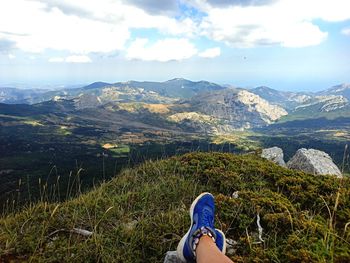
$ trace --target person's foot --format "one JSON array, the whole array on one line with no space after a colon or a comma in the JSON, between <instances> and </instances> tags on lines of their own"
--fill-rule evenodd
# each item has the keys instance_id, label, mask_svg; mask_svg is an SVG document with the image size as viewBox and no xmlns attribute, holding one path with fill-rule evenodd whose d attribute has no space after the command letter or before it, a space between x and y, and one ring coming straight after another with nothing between
<instances>
[{"instance_id":1,"label":"person's foot","mask_svg":"<svg viewBox=\"0 0 350 263\"><path fill-rule=\"evenodd\" d=\"M208 193L201 193L193 202L190 209L191 225L187 233L183 237L179 243L177 249L177 253L180 259L184 262L190 261L195 261L195 251L201 236L206 235L212 238L215 243L218 232L220 243L223 249L225 245L223 233L215 230L214 226L215 206L214 198L212 194ZM223 250L219 248L221 251Z\"/></svg>"}]
</instances>

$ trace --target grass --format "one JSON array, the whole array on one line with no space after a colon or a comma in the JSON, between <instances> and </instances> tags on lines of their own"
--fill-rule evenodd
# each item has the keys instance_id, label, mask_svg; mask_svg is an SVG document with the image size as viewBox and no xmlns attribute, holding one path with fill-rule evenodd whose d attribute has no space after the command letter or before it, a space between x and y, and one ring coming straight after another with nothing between
<instances>
[{"instance_id":1,"label":"grass","mask_svg":"<svg viewBox=\"0 0 350 263\"><path fill-rule=\"evenodd\" d=\"M68 135L72 135L72 133L69 129L69 127L65 126L59 126L59 129L57 129L57 133L61 135L68 136Z\"/></svg>"},{"instance_id":2,"label":"grass","mask_svg":"<svg viewBox=\"0 0 350 263\"><path fill-rule=\"evenodd\" d=\"M69 201L49 204L45 202L30 205L20 213L5 215L0 220L0 261L31 262L162 262L166 251L175 249L181 237L186 231L190 223L188 209L193 199L204 190L214 193L217 207L216 226L224 231L227 237L236 241L231 258L236 262L350 262L350 197L349 178L339 180L331 176L314 176L282 168L254 155L236 155L221 153L190 153L160 161L149 161L133 169L126 169L112 180L89 192ZM258 228L256 222L258 213L261 219L263 242L258 242ZM84 236L71 232L75 227L93 232L91 236ZM238 193L238 197L232 197L232 193Z\"/></svg>"},{"instance_id":3,"label":"grass","mask_svg":"<svg viewBox=\"0 0 350 263\"><path fill-rule=\"evenodd\" d=\"M130 152L130 147L127 145L120 145L120 146L113 148L112 148L108 150L114 154L112 155L123 156L127 156Z\"/></svg>"},{"instance_id":4,"label":"grass","mask_svg":"<svg viewBox=\"0 0 350 263\"><path fill-rule=\"evenodd\" d=\"M348 107L344 108L329 112L320 112L319 108L311 110L310 109L306 110L298 110L292 113L282 117L278 120L279 123L284 122L299 120L303 120L320 118L324 118L329 120L333 120L342 117L348 118L350 116Z\"/></svg>"},{"instance_id":5,"label":"grass","mask_svg":"<svg viewBox=\"0 0 350 263\"><path fill-rule=\"evenodd\" d=\"M22 122L25 124L35 126L42 126L44 125L39 122L35 120L27 120Z\"/></svg>"},{"instance_id":6,"label":"grass","mask_svg":"<svg viewBox=\"0 0 350 263\"><path fill-rule=\"evenodd\" d=\"M250 139L250 137L254 136L257 138L262 135L261 134L251 131L235 131L234 133L230 134L222 134L215 136L212 138L212 142L216 144L231 143L235 144L240 149L246 151L253 151L258 149L261 148L260 145L259 141L257 139L253 140Z\"/></svg>"}]
</instances>

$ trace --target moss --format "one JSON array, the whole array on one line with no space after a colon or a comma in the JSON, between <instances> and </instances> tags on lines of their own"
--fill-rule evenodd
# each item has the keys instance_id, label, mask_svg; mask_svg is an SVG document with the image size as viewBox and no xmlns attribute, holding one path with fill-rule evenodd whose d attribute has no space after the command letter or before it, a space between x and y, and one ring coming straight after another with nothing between
<instances>
[{"instance_id":1,"label":"moss","mask_svg":"<svg viewBox=\"0 0 350 263\"><path fill-rule=\"evenodd\" d=\"M350 218L349 179L340 180L329 176L314 176L282 168L254 155L236 155L220 153L191 153L156 162L149 161L136 168L122 172L112 180L88 193L66 202L58 204L40 203L24 209L21 213L4 216L0 221L0 261L11 260L41 262L162 262L166 251L175 249L181 237L187 230L189 223L188 209L193 199L204 190L214 193L217 207L216 225L226 233L227 237L237 241L236 252L231 258L236 262L346 262L350 260L350 228L347 224ZM67 231L75 227L85 229L95 233L90 237L83 237ZM259 239L257 223L258 214L263 228L263 244Z\"/></svg>"}]
</instances>

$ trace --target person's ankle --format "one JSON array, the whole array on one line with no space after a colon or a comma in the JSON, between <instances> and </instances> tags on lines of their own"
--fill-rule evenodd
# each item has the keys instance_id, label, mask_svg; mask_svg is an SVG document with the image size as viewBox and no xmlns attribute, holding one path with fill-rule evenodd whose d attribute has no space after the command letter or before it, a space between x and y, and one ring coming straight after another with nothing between
<instances>
[{"instance_id":1,"label":"person's ankle","mask_svg":"<svg viewBox=\"0 0 350 263\"><path fill-rule=\"evenodd\" d=\"M199 229L193 234L192 245L192 250L195 257L196 253L196 250L201 239L205 237L209 238L211 241L211 242L215 244L215 240L216 236L215 237L215 232L212 231L211 228L203 226Z\"/></svg>"},{"instance_id":2,"label":"person's ankle","mask_svg":"<svg viewBox=\"0 0 350 263\"><path fill-rule=\"evenodd\" d=\"M200 244L201 242L206 243L211 243L215 244L214 240L210 237L206 235L204 235L200 238L199 243Z\"/></svg>"},{"instance_id":3,"label":"person's ankle","mask_svg":"<svg viewBox=\"0 0 350 263\"><path fill-rule=\"evenodd\" d=\"M199 251L203 249L203 248L206 249L209 247L214 246L216 247L216 245L214 241L208 236L202 236L200 239L196 250Z\"/></svg>"}]
</instances>

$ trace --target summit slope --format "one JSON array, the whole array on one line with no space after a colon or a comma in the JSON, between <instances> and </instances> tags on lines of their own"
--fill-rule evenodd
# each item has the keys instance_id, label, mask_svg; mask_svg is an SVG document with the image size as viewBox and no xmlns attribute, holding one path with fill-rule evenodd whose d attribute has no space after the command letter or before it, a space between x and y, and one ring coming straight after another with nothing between
<instances>
[{"instance_id":1,"label":"summit slope","mask_svg":"<svg viewBox=\"0 0 350 263\"><path fill-rule=\"evenodd\" d=\"M234 262L348 262L350 258L350 230L347 226L350 215L350 195L349 180L345 178L340 180L330 176L315 176L282 168L255 155L237 155L218 153L192 153L165 160L145 163L134 169L126 170L109 182L103 184L94 190L75 199L61 203L49 204L45 202L30 206L18 214L9 215L0 219L0 261L13 260L20 262L32 261L43 262L162 262L166 251L175 249L182 235L186 232L189 222L188 209L193 199L201 192L208 191L214 194L217 208L216 227L221 229L234 245L230 255ZM72 231L75 227L93 232L91 236L83 236ZM258 239L257 215L263 228L262 241Z\"/></svg>"}]
</instances>

